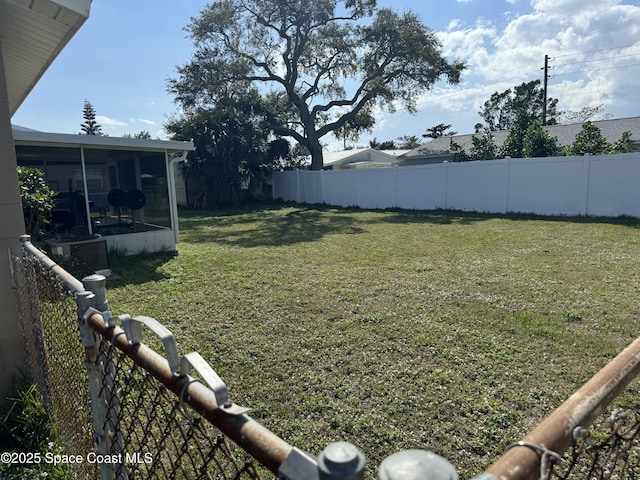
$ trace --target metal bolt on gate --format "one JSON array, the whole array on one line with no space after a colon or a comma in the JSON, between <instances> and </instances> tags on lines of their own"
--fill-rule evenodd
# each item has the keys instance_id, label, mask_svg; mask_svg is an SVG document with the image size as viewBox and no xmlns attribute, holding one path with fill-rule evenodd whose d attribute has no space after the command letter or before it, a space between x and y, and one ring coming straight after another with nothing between
<instances>
[{"instance_id":1,"label":"metal bolt on gate","mask_svg":"<svg viewBox=\"0 0 640 480\"><path fill-rule=\"evenodd\" d=\"M320 473L320 480L359 480L364 478L363 476L365 461L364 455L352 444L345 442L337 442L329 445L325 448L318 458L318 466Z\"/></svg>"},{"instance_id":2,"label":"metal bolt on gate","mask_svg":"<svg viewBox=\"0 0 640 480\"><path fill-rule=\"evenodd\" d=\"M380 480L458 480L458 475L456 470L451 463L442 457L430 452L423 450L408 450L398 452L388 457L380 464L378 473Z\"/></svg>"},{"instance_id":3,"label":"metal bolt on gate","mask_svg":"<svg viewBox=\"0 0 640 480\"><path fill-rule=\"evenodd\" d=\"M364 480L364 468L366 460L362 452L355 446L347 442L336 442L327 446L316 459L310 455L296 448L293 449L278 471L278 479L283 480Z\"/></svg>"}]
</instances>

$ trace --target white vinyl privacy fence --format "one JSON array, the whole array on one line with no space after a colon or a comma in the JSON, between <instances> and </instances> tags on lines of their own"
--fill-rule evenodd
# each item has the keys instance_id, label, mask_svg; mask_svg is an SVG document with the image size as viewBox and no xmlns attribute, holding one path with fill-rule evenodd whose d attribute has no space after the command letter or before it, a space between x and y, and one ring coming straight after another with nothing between
<instances>
[{"instance_id":1,"label":"white vinyl privacy fence","mask_svg":"<svg viewBox=\"0 0 640 480\"><path fill-rule=\"evenodd\" d=\"M640 152L626 154L573 157L560 157L508 159L387 168L326 171L289 171L276 173L273 177L273 197L301 203L321 203L343 207L356 206L363 208L445 209L497 213L517 212L547 215L628 216L640 217Z\"/></svg>"}]
</instances>

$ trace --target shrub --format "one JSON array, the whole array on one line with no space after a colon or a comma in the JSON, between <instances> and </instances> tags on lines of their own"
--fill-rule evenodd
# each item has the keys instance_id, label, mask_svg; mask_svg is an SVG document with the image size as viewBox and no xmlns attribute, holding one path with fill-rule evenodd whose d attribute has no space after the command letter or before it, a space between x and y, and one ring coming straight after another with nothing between
<instances>
[{"instance_id":1,"label":"shrub","mask_svg":"<svg viewBox=\"0 0 640 480\"><path fill-rule=\"evenodd\" d=\"M27 234L31 235L33 240L36 241L42 238L45 232L45 228L49 223L49 215L54 206L54 197L56 192L49 188L45 182L43 172L37 168L17 167L20 192L25 222L25 229Z\"/></svg>"},{"instance_id":2,"label":"shrub","mask_svg":"<svg viewBox=\"0 0 640 480\"><path fill-rule=\"evenodd\" d=\"M65 464L54 465L44 461L47 452L53 455L65 453L59 444L58 431L52 418L47 411L36 385L20 386L16 396L8 399L9 403L3 407L0 419L0 447L2 451L14 454L40 454L40 462L28 464L22 463L0 463L0 478L15 480L39 478L44 477L59 480L65 480L71 477Z\"/></svg>"}]
</instances>

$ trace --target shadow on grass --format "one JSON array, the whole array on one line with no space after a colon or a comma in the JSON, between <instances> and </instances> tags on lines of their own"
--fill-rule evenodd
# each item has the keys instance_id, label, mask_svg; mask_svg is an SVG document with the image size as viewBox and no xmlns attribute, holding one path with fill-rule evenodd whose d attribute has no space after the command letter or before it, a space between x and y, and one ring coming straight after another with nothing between
<instances>
[{"instance_id":1,"label":"shadow on grass","mask_svg":"<svg viewBox=\"0 0 640 480\"><path fill-rule=\"evenodd\" d=\"M564 222L582 224L606 224L627 226L631 228L640 228L640 218L627 216L611 217L603 217L556 215L547 215L520 213L494 213L472 212L449 210L431 210L427 211L415 210L390 209L381 211L390 215L378 219L378 223L386 222L391 223L414 223L449 224L468 224L495 219L502 219L516 221L533 221Z\"/></svg>"},{"instance_id":2,"label":"shadow on grass","mask_svg":"<svg viewBox=\"0 0 640 480\"><path fill-rule=\"evenodd\" d=\"M180 212L181 235L184 242L203 243L211 242L243 247L274 246L282 246L315 241L329 234L356 234L366 232L367 225L380 224L402 224L467 225L498 218L516 221L550 221L600 224L604 223L628 226L632 228L640 228L640 219L629 217L544 216L531 214L507 214L468 212L445 210L433 210L429 211L396 209L370 210L319 205L268 202L263 204L254 204L212 211L201 211L187 210Z\"/></svg>"},{"instance_id":3,"label":"shadow on grass","mask_svg":"<svg viewBox=\"0 0 640 480\"><path fill-rule=\"evenodd\" d=\"M360 221L349 210L340 210L302 206L293 207L290 211L273 213L273 212L289 206L283 205L276 206L269 204L265 206L243 207L239 209L208 212L189 212L181 217L181 237L184 242L201 243L212 242L248 248L262 246L282 246L315 241L328 234L357 234L366 231L359 225Z\"/></svg>"},{"instance_id":4,"label":"shadow on grass","mask_svg":"<svg viewBox=\"0 0 640 480\"><path fill-rule=\"evenodd\" d=\"M110 267L114 275L107 280L107 288L114 287L119 287L127 285L137 285L166 279L170 277L168 274L161 271L161 267L177 255L177 252L166 252L149 253L127 256L110 253L109 257Z\"/></svg>"}]
</instances>

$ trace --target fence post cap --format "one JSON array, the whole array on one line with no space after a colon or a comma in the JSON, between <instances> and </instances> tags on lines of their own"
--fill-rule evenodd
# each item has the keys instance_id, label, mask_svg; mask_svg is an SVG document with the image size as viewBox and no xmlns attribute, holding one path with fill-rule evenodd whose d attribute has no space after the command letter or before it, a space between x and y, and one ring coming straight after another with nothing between
<instances>
[{"instance_id":1,"label":"fence post cap","mask_svg":"<svg viewBox=\"0 0 640 480\"><path fill-rule=\"evenodd\" d=\"M431 452L423 450L406 450L394 454L388 457L380 464L378 475L380 480L457 480L459 476L451 463L442 457Z\"/></svg>"},{"instance_id":2,"label":"fence post cap","mask_svg":"<svg viewBox=\"0 0 640 480\"><path fill-rule=\"evenodd\" d=\"M318 465L320 473L320 479L333 480L333 479L356 480L363 479L364 472L365 458L358 448L347 442L335 442L328 445L321 453L318 458Z\"/></svg>"},{"instance_id":3,"label":"fence post cap","mask_svg":"<svg viewBox=\"0 0 640 480\"><path fill-rule=\"evenodd\" d=\"M95 295L93 292L85 290L86 291L77 292L75 295L76 302L79 308L83 310L89 307L93 307L95 302Z\"/></svg>"},{"instance_id":4,"label":"fence post cap","mask_svg":"<svg viewBox=\"0 0 640 480\"><path fill-rule=\"evenodd\" d=\"M85 286L88 285L100 287L104 286L106 283L106 276L95 273L88 276L82 277L82 282ZM86 289L91 290L91 287Z\"/></svg>"}]
</instances>

